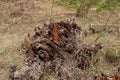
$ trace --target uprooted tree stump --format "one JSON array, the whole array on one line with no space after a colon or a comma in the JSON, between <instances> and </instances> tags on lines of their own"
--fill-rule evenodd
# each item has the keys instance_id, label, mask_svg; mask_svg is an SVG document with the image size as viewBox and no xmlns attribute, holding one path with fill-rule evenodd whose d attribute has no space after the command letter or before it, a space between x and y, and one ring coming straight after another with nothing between
<instances>
[{"instance_id":1,"label":"uprooted tree stump","mask_svg":"<svg viewBox=\"0 0 120 80\"><path fill-rule=\"evenodd\" d=\"M75 23L75 19L71 19L71 20L66 22L64 21L57 22L53 23L46 22L42 28L38 27L35 27L35 34L32 36L28 35L25 39L24 44L21 46L26 50L25 54L26 56L25 61L22 67L18 70L14 69L16 68L15 66L11 66L10 71L10 78L13 80L44 80L43 78L52 76L53 77L58 80L73 80L73 75L71 71L72 70L75 68L86 70L90 65L92 63L94 64L98 62L98 60L99 59L95 58L96 53L103 47L99 44L85 44L77 42L77 39L76 34L81 32L81 28ZM80 76L78 76L75 80L80 80Z\"/></svg>"}]
</instances>

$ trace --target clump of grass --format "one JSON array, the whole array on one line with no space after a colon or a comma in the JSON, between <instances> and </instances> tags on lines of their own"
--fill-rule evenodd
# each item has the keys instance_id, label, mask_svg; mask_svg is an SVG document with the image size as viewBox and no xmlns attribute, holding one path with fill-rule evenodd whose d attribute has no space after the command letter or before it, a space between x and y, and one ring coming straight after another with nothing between
<instances>
[{"instance_id":1,"label":"clump of grass","mask_svg":"<svg viewBox=\"0 0 120 80\"><path fill-rule=\"evenodd\" d=\"M99 39L100 42L103 42L107 40L107 34L103 34Z\"/></svg>"},{"instance_id":2,"label":"clump of grass","mask_svg":"<svg viewBox=\"0 0 120 80\"><path fill-rule=\"evenodd\" d=\"M99 70L95 65L91 64L90 64L90 70L98 74L99 73L101 72Z\"/></svg>"},{"instance_id":3,"label":"clump of grass","mask_svg":"<svg viewBox=\"0 0 120 80\"><path fill-rule=\"evenodd\" d=\"M100 11L108 9L112 9L111 10L116 9L117 6L118 8L120 4L118 3L120 3L119 0L92 0L91 4L90 2L91 6L92 7L96 7L97 10ZM79 8L80 5L83 4L81 5L88 6L89 6L89 0L88 1L86 0L87 1L75 0L61 0L57 2L59 5L65 6L71 8ZM82 2L83 3L81 3L81 2Z\"/></svg>"},{"instance_id":4,"label":"clump of grass","mask_svg":"<svg viewBox=\"0 0 120 80\"><path fill-rule=\"evenodd\" d=\"M42 80L56 80L53 76L45 75L43 77L42 75Z\"/></svg>"},{"instance_id":5,"label":"clump of grass","mask_svg":"<svg viewBox=\"0 0 120 80\"><path fill-rule=\"evenodd\" d=\"M99 11L109 9L115 9L116 6L117 8L119 1L117 0L98 0L99 3L97 5L97 10Z\"/></svg>"},{"instance_id":6,"label":"clump of grass","mask_svg":"<svg viewBox=\"0 0 120 80\"><path fill-rule=\"evenodd\" d=\"M80 0L60 0L62 1L58 1L57 4L60 5L70 8L78 8L80 5Z\"/></svg>"},{"instance_id":7,"label":"clump of grass","mask_svg":"<svg viewBox=\"0 0 120 80\"><path fill-rule=\"evenodd\" d=\"M117 49L111 48L107 49L106 48L105 55L105 61L109 63L115 65L113 64L118 64L119 62L119 56L117 51L115 50Z\"/></svg>"}]
</instances>

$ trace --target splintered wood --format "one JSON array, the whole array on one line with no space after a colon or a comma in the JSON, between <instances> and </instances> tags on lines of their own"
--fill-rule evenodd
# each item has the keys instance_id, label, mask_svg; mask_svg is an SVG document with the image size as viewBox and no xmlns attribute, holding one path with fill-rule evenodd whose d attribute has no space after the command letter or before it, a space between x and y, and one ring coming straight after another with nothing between
<instances>
[{"instance_id":1,"label":"splintered wood","mask_svg":"<svg viewBox=\"0 0 120 80\"><path fill-rule=\"evenodd\" d=\"M58 25L56 24L51 24L50 27L51 34L53 42L57 44L59 43L58 36Z\"/></svg>"},{"instance_id":2,"label":"splintered wood","mask_svg":"<svg viewBox=\"0 0 120 80\"><path fill-rule=\"evenodd\" d=\"M40 28L39 26L35 27L35 34L32 36L28 35L25 39L25 41L22 45L26 51L25 53L26 56L25 61L22 67L18 70L17 70L10 68L10 78L13 80L44 80L43 78L46 76L51 76L58 80L81 80L82 78L82 76L80 76L74 77L74 69L77 69L86 70L90 67L90 63L97 64L97 63L99 60L96 56L97 52L102 48L101 44L95 43L91 45L92 44L84 44L77 42L77 39L76 34L78 34L81 32L81 28L75 23L75 19L71 19L70 21L63 21L52 23L47 22L47 23L44 24L44 27ZM71 72L72 70L73 72Z\"/></svg>"}]
</instances>

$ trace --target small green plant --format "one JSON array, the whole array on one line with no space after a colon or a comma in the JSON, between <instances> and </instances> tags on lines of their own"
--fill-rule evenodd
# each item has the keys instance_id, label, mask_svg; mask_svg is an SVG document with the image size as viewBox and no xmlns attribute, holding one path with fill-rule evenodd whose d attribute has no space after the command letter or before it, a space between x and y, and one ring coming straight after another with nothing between
<instances>
[{"instance_id":1,"label":"small green plant","mask_svg":"<svg viewBox=\"0 0 120 80\"><path fill-rule=\"evenodd\" d=\"M42 79L40 80L56 80L54 77L50 76L44 75Z\"/></svg>"},{"instance_id":2,"label":"small green plant","mask_svg":"<svg viewBox=\"0 0 120 80\"><path fill-rule=\"evenodd\" d=\"M91 63L90 66L91 71L96 72L94 73L99 73L100 72L98 68L96 67Z\"/></svg>"}]
</instances>

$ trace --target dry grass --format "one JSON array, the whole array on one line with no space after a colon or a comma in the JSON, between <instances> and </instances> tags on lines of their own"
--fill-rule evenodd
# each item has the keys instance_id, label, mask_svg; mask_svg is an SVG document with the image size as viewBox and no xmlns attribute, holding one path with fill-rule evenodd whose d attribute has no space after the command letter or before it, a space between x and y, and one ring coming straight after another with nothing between
<instances>
[{"instance_id":1,"label":"dry grass","mask_svg":"<svg viewBox=\"0 0 120 80\"><path fill-rule=\"evenodd\" d=\"M20 67L20 64L23 60L23 56L22 56L20 51L19 50L21 42L21 40L17 35L3 34L5 35L0 35L2 38L0 41L2 43L0 43L2 46L0 48L0 65L1 63L0 68L0 72L1 80L7 80L8 78L7 74L8 76L8 70L9 66L15 64L15 65L19 65Z\"/></svg>"},{"instance_id":2,"label":"dry grass","mask_svg":"<svg viewBox=\"0 0 120 80\"><path fill-rule=\"evenodd\" d=\"M19 0L23 2L16 1L12 2L11 1L13 0L7 1L0 0L0 33L0 65L0 79L3 80L8 80L8 70L11 64L12 65L18 65L18 67L23 64L22 63L24 58L24 55L21 55L21 45L24 40L24 38L27 34L28 33L33 33L34 27L38 25L42 26L41 24L46 20L48 20L50 16L51 1L48 1L50 2L44 0L44 1L41 0L37 2L33 2L36 0L29 0L25 7L21 7L18 5L25 5L22 3L24 3L28 0ZM54 10L56 15L58 12L62 12L64 10L63 7L57 6ZM60 16L59 20L61 18Z\"/></svg>"},{"instance_id":3,"label":"dry grass","mask_svg":"<svg viewBox=\"0 0 120 80\"><path fill-rule=\"evenodd\" d=\"M4 1L5 0L0 0L0 38L0 75L0 79L3 80L8 80L8 69L11 64L19 65L19 67L22 63L24 58L24 55L21 55L20 47L22 42L27 34L28 33L33 33L34 28L36 25L40 25L41 26L44 21L49 19L50 18L51 2L52 1L44 0L39 0L39 2L35 2L35 0L30 0L26 3L26 7L23 3L27 1L27 0L20 0L21 1L22 1L21 4L20 4L19 0L17 0L13 2L9 2L12 0L7 0L8 2ZM104 43L105 48L109 47L108 46L120 44L119 38L114 36L109 35L101 37L99 41ZM109 16L109 12L101 13L91 13L90 16L92 15L93 19L91 22L92 23L103 23L106 21L106 17L103 16ZM54 13L53 15L61 14L65 12L71 13L72 11L74 14L75 10L73 9L67 9L63 7L55 5L53 11L54 9ZM113 66L105 62L102 56L104 55L100 53L101 59L100 65L99 67L101 71L108 72L109 72L110 67L112 69ZM84 19L78 18L78 19L77 23L83 26L82 28L84 29L88 28L85 26L89 26L88 18ZM120 24L120 13L116 13L118 14L111 18L109 23L118 24ZM54 17L55 20L60 20L67 17L72 16L70 15L59 15ZM98 34L90 36L84 40L88 41L92 41L91 42L95 39L95 37L99 35L100 34ZM23 5L25 7L21 7L18 5ZM99 16L99 17L96 17L96 15ZM118 46L116 49L119 48ZM99 18L99 20L97 19ZM101 67L102 65L102 69Z\"/></svg>"}]
</instances>

